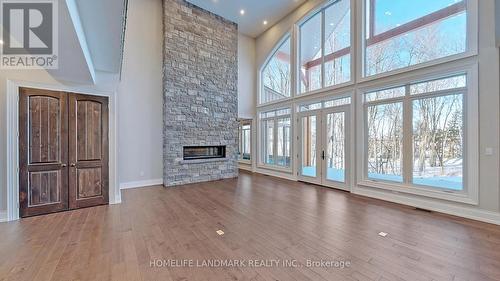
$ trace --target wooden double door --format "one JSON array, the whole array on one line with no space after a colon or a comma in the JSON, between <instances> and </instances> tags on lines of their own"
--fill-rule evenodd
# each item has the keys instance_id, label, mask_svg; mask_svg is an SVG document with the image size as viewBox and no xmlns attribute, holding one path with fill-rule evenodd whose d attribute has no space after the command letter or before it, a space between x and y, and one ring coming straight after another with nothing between
<instances>
[{"instance_id":1,"label":"wooden double door","mask_svg":"<svg viewBox=\"0 0 500 281\"><path fill-rule=\"evenodd\" d=\"M20 216L25 217L105 204L109 202L108 136L108 101L107 97L101 97L70 93L27 88L20 88L19 109L19 175L20 179L19 202Z\"/></svg>"}]
</instances>

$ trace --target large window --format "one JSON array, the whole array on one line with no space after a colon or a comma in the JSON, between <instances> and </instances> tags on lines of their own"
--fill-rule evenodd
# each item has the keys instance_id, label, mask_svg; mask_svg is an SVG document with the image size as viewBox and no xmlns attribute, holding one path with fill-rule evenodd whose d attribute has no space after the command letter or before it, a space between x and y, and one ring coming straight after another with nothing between
<instances>
[{"instance_id":1,"label":"large window","mask_svg":"<svg viewBox=\"0 0 500 281\"><path fill-rule=\"evenodd\" d=\"M328 6L304 22L300 27L300 68L299 75L300 93L304 93L344 83L351 80L351 33L350 0L339 0Z\"/></svg>"},{"instance_id":2,"label":"large window","mask_svg":"<svg viewBox=\"0 0 500 281\"><path fill-rule=\"evenodd\" d=\"M322 46L322 13L318 13L303 24L300 28L300 64L301 68L300 73L300 92L302 93L319 89L322 87L322 53L323 55Z\"/></svg>"},{"instance_id":3,"label":"large window","mask_svg":"<svg viewBox=\"0 0 500 281\"><path fill-rule=\"evenodd\" d=\"M366 177L372 180L406 183L421 186L456 191L464 191L464 148L465 142L464 99L467 91L466 74L411 84L399 87L372 92L364 94L366 123Z\"/></svg>"},{"instance_id":4,"label":"large window","mask_svg":"<svg viewBox=\"0 0 500 281\"><path fill-rule=\"evenodd\" d=\"M402 169L403 119L403 107L401 102L393 102L389 103L374 104L367 107L367 127L368 131L367 150L368 177L372 179L387 180L399 182L403 182L402 173Z\"/></svg>"},{"instance_id":5,"label":"large window","mask_svg":"<svg viewBox=\"0 0 500 281\"><path fill-rule=\"evenodd\" d=\"M273 50L260 75L262 86L258 102L258 163L263 168L289 167L285 172L291 172L293 157L304 167L312 166L318 156L308 150L313 146L306 142L306 147L293 143L309 135L313 130L299 131L295 137L290 130L294 123L304 129L314 126L314 120L293 120L289 109L282 111L278 109L291 107L302 116L309 115L304 112L342 105L352 104L350 98L342 93L361 91L352 103L356 108L356 118L352 118L357 133L355 161L342 155L343 147L336 147L337 138L328 143L327 153L334 155L328 164L328 168L342 170L350 160L356 167L356 176L359 186L367 186L471 204L478 203L478 151L477 128L474 123L478 113L477 87L478 39L478 0L326 0L290 27L289 33ZM341 115L336 115L316 126L322 136L334 134L342 139ZM290 153L293 148L299 151L294 155ZM299 158L306 153L308 158Z\"/></svg>"},{"instance_id":6,"label":"large window","mask_svg":"<svg viewBox=\"0 0 500 281\"><path fill-rule=\"evenodd\" d=\"M291 167L291 109L288 108L260 113L261 139L261 156L260 163L266 165L270 165L288 168Z\"/></svg>"},{"instance_id":7,"label":"large window","mask_svg":"<svg viewBox=\"0 0 500 281\"><path fill-rule=\"evenodd\" d=\"M282 99L287 98L291 96L291 73L290 69L291 65L291 41L289 36L271 57L262 72L262 76L263 88L261 92L261 96L260 103L265 103Z\"/></svg>"},{"instance_id":8,"label":"large window","mask_svg":"<svg viewBox=\"0 0 500 281\"><path fill-rule=\"evenodd\" d=\"M246 161L250 161L251 159L251 120L249 121L245 120L240 122L239 131L239 160Z\"/></svg>"},{"instance_id":9,"label":"large window","mask_svg":"<svg viewBox=\"0 0 500 281\"><path fill-rule=\"evenodd\" d=\"M290 153L290 146L291 140L290 136L291 124L291 117L284 117L277 120L277 149L276 162L278 166L289 167L291 162Z\"/></svg>"},{"instance_id":10,"label":"large window","mask_svg":"<svg viewBox=\"0 0 500 281\"><path fill-rule=\"evenodd\" d=\"M370 76L422 63L441 58L465 52L467 48L467 0L421 0L417 1L399 0L366 0L365 15L366 19L365 42L365 75Z\"/></svg>"}]
</instances>

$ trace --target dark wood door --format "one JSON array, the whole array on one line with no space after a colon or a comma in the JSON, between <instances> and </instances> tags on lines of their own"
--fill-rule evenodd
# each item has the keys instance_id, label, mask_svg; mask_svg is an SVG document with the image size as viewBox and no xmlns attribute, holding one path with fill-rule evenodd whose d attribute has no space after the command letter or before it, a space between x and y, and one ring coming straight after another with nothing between
<instances>
[{"instance_id":1,"label":"dark wood door","mask_svg":"<svg viewBox=\"0 0 500 281\"><path fill-rule=\"evenodd\" d=\"M19 104L19 125L20 191L19 195L20 209L20 216L25 217L105 204L109 203L108 148L108 99L104 97L98 97L62 92L25 88L21 88Z\"/></svg>"},{"instance_id":2,"label":"dark wood door","mask_svg":"<svg viewBox=\"0 0 500 281\"><path fill-rule=\"evenodd\" d=\"M70 165L69 170L69 208L73 209L105 204L109 203L108 188L109 184L108 175L108 99L105 97L100 97L75 94L68 94L69 98L69 161Z\"/></svg>"},{"instance_id":3,"label":"dark wood door","mask_svg":"<svg viewBox=\"0 0 500 281\"><path fill-rule=\"evenodd\" d=\"M68 161L67 148L67 100L66 93L26 88L20 88L19 109L20 114L19 125L19 151L20 167L19 171L20 187L20 216L24 217L60 211L68 208L68 191L67 187L68 181L67 165Z\"/></svg>"}]
</instances>

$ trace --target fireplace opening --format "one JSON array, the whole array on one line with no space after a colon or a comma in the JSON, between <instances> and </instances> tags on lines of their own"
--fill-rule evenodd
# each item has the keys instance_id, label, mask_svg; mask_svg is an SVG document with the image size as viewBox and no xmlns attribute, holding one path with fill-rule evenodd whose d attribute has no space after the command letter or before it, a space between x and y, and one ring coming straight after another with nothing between
<instances>
[{"instance_id":1,"label":"fireplace opening","mask_svg":"<svg viewBox=\"0 0 500 281\"><path fill-rule=\"evenodd\" d=\"M209 159L224 158L226 157L226 146L184 146L183 149L183 159L186 160Z\"/></svg>"}]
</instances>

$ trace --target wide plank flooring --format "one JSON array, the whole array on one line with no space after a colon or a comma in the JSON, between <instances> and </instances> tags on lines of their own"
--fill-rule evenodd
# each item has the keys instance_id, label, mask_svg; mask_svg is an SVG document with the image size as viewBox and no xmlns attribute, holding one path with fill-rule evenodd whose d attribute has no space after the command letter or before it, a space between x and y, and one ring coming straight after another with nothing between
<instances>
[{"instance_id":1,"label":"wide plank flooring","mask_svg":"<svg viewBox=\"0 0 500 281\"><path fill-rule=\"evenodd\" d=\"M500 227L446 215L419 211L412 208L357 196L336 190L249 173L241 172L238 179L196 184L166 189L160 186L123 191L123 204L84 209L24 219L13 223L0 223L0 280L298 280L472 280L500 280ZM378 236L379 232L389 233L386 237ZM224 230L224 235L217 235L216 230ZM220 266L217 261L227 263Z\"/></svg>"}]
</instances>

